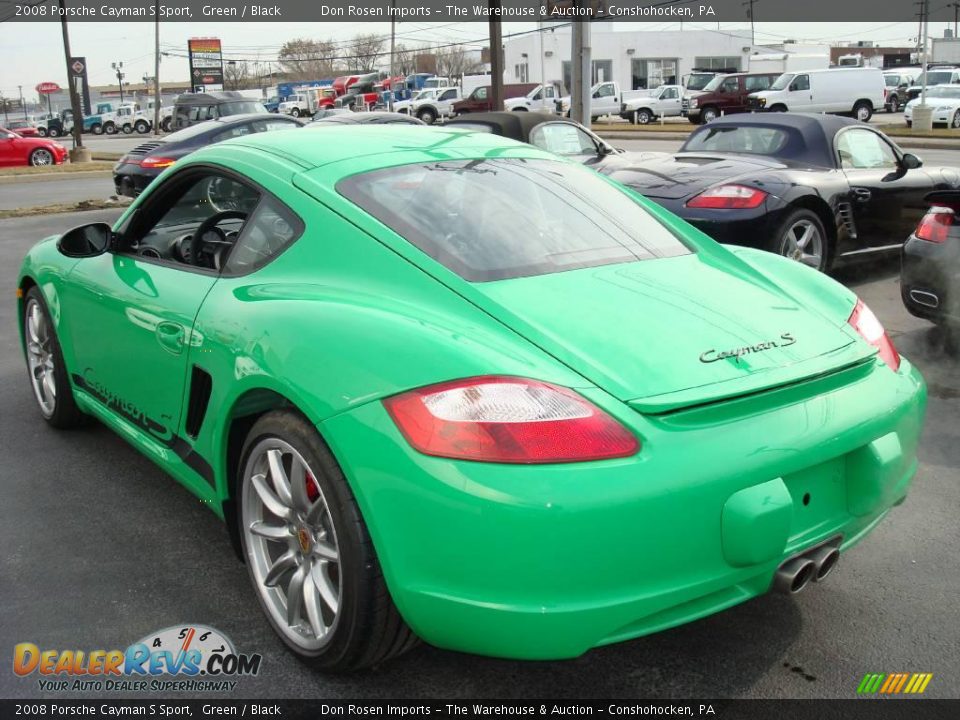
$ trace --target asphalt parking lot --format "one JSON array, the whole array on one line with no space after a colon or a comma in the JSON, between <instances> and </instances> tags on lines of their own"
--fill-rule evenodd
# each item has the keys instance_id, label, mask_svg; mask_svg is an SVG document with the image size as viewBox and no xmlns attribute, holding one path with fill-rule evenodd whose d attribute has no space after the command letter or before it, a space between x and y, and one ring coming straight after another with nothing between
<instances>
[{"instance_id":1,"label":"asphalt parking lot","mask_svg":"<svg viewBox=\"0 0 960 720\"><path fill-rule=\"evenodd\" d=\"M350 676L324 676L307 669L286 652L262 616L242 565L235 559L220 521L177 483L105 428L95 425L81 431L57 432L46 427L35 407L19 346L13 291L19 264L28 247L38 239L78 224L117 217L118 210L0 220L0 283L8 295L0 307L0 434L5 455L0 471L0 581L4 611L0 625L0 649L8 654L16 643L29 641L46 648L119 649L156 630L186 623L211 624L231 638L239 651L263 653L261 675L243 680L231 697L382 698L502 698L749 697L852 698L866 672L933 672L926 697L960 697L958 598L960 591L960 360L944 337L928 323L909 316L900 304L896 259L837 275L857 290L888 328L900 352L920 367L928 382L930 397L919 472L907 502L894 510L869 538L846 556L830 579L793 598L770 594L698 622L649 637L595 650L573 661L527 663L476 657L424 647L371 672ZM22 679L0 670L0 697L55 697L38 689L36 676Z\"/></svg>"}]
</instances>

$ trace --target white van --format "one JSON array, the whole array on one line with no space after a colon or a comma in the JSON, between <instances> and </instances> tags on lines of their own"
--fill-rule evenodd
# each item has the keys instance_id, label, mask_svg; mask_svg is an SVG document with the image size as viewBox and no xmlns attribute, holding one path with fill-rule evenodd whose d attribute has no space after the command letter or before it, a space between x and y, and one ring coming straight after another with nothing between
<instances>
[{"instance_id":1,"label":"white van","mask_svg":"<svg viewBox=\"0 0 960 720\"><path fill-rule=\"evenodd\" d=\"M753 93L748 97L748 108L755 110L850 114L864 122L868 121L875 110L883 108L885 84L882 70L878 68L831 68L825 69L783 73L767 90Z\"/></svg>"}]
</instances>

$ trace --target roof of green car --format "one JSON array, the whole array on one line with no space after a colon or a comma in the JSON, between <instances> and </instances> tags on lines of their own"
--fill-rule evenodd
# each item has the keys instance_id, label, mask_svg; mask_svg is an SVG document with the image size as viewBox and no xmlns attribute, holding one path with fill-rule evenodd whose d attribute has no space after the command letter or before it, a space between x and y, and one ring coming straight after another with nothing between
<instances>
[{"instance_id":1,"label":"roof of green car","mask_svg":"<svg viewBox=\"0 0 960 720\"><path fill-rule=\"evenodd\" d=\"M473 157L501 156L505 150L513 157L549 157L542 151L532 146L488 133L408 125L396 126L370 125L302 129L259 133L229 140L209 147L222 150L235 145L249 147L289 159L306 169L322 166L362 156L402 153L412 162L445 159L449 157ZM201 157L206 153L202 150L194 155Z\"/></svg>"}]
</instances>

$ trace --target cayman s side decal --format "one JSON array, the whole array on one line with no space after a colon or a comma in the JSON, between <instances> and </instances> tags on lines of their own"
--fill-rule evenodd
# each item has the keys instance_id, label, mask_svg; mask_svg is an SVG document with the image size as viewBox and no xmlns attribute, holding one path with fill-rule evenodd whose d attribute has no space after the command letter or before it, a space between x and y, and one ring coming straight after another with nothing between
<instances>
[{"instance_id":1,"label":"cayman s side decal","mask_svg":"<svg viewBox=\"0 0 960 720\"><path fill-rule=\"evenodd\" d=\"M711 349L702 353L699 358L702 363L710 363L730 358L733 358L738 365L741 357L745 355L767 351L776 348L787 347L797 342L791 333L787 332L782 334L778 340L773 340L759 343L754 345L719 351L715 349Z\"/></svg>"}]
</instances>

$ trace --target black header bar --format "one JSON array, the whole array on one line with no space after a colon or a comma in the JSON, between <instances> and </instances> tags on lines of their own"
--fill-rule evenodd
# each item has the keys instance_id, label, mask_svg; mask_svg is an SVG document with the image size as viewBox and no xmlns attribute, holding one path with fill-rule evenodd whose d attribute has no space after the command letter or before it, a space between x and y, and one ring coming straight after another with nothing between
<instances>
[{"instance_id":1,"label":"black header bar","mask_svg":"<svg viewBox=\"0 0 960 720\"><path fill-rule=\"evenodd\" d=\"M73 22L155 22L158 16L162 22L192 23L225 22L382 22L391 20L425 22L487 22L491 16L488 0L371 0L265 0L259 3L243 0L113 0L65 0L66 17ZM499 18L505 22L568 21L603 20L664 23L671 21L700 23L748 22L747 4L741 0L589 0L581 6L571 0L502 0ZM919 4L911 0L804 0L758 0L753 5L756 22L792 21L801 22L879 22L916 21ZM13 22L59 21L62 16L56 0L0 0L0 21ZM953 5L931 1L930 21L953 21Z\"/></svg>"}]
</instances>

